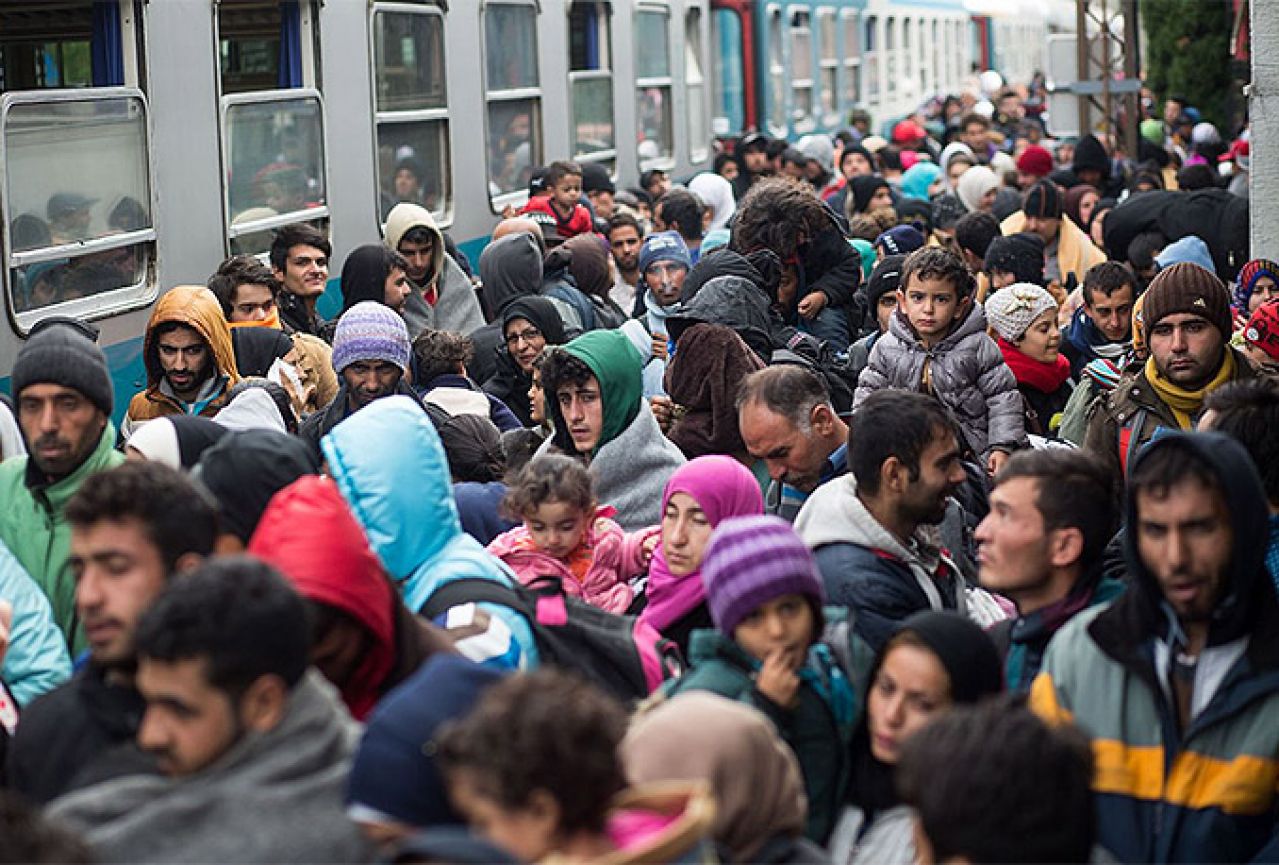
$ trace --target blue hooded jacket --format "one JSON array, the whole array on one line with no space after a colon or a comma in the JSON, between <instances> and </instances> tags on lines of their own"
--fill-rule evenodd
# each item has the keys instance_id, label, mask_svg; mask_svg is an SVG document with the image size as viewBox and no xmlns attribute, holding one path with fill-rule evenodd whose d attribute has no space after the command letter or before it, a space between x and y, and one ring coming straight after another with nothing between
<instances>
[{"instance_id":1,"label":"blue hooded jacket","mask_svg":"<svg viewBox=\"0 0 1279 865\"><path fill-rule=\"evenodd\" d=\"M52 609L44 594L5 545L0 542L0 597L11 602L13 610L8 649L5 654L0 676L19 705L23 706L65 682L71 676L71 665L66 643L53 617Z\"/></svg>"},{"instance_id":2,"label":"blue hooded jacket","mask_svg":"<svg viewBox=\"0 0 1279 865\"><path fill-rule=\"evenodd\" d=\"M379 399L347 418L322 439L321 446L329 471L410 610L417 613L443 584L460 579L478 577L513 586L517 581L508 569L460 527L446 455L430 418L409 398L397 395ZM472 621L473 607L469 604L457 605L436 618L436 623L449 630L468 632L455 643L459 652L475 661L506 668L531 668L537 665L537 650L530 624L521 614L501 605L483 603L475 605L489 613L488 622Z\"/></svg>"}]
</instances>

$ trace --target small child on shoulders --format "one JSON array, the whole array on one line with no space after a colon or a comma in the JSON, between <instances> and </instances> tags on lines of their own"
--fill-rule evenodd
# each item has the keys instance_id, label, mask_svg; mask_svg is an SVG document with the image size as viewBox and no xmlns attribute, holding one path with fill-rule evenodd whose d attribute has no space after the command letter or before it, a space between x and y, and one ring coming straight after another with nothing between
<instances>
[{"instance_id":1,"label":"small child on shoulders","mask_svg":"<svg viewBox=\"0 0 1279 865\"><path fill-rule=\"evenodd\" d=\"M520 213L528 213L534 211L550 214L554 219L557 233L562 239L566 240L578 235L594 231L594 222L588 209L581 203L582 187L582 170L578 162L556 161L549 166L544 177L547 194L531 197Z\"/></svg>"}]
</instances>

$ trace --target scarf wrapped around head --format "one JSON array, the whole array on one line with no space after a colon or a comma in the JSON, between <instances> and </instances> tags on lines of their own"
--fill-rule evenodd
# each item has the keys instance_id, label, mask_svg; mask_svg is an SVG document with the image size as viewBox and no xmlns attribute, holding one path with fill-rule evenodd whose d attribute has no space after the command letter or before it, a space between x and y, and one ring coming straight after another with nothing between
<instances>
[{"instance_id":1,"label":"scarf wrapped around head","mask_svg":"<svg viewBox=\"0 0 1279 865\"><path fill-rule=\"evenodd\" d=\"M1254 259L1246 264L1239 272L1234 293L1233 304L1235 309L1244 315L1249 313L1249 303L1257 282L1262 277L1269 277L1279 285L1279 264L1267 259Z\"/></svg>"},{"instance_id":2,"label":"scarf wrapped around head","mask_svg":"<svg viewBox=\"0 0 1279 865\"><path fill-rule=\"evenodd\" d=\"M702 323L685 330L681 335L665 374L666 391L672 400L688 411L671 429L668 437L690 458L706 454L740 454L746 451L740 432L735 401L738 388L747 375L764 367L763 363L733 330L723 325Z\"/></svg>"},{"instance_id":3,"label":"scarf wrapped around head","mask_svg":"<svg viewBox=\"0 0 1279 865\"><path fill-rule=\"evenodd\" d=\"M699 504L713 529L725 518L763 514L763 500L759 484L749 470L732 457L721 455L699 456L676 470L669 480L663 493L662 508L663 514L673 494L685 492ZM679 619L705 600L705 587L699 569L684 576L672 575L660 544L652 556L647 590L648 602L639 618L660 631Z\"/></svg>"}]
</instances>

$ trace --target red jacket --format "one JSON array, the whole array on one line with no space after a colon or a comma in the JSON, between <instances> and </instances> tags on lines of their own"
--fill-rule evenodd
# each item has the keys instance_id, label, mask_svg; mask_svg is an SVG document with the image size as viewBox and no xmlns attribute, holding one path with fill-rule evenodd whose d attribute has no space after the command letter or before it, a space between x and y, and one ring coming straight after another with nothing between
<instances>
[{"instance_id":1,"label":"red jacket","mask_svg":"<svg viewBox=\"0 0 1279 865\"><path fill-rule=\"evenodd\" d=\"M563 218L554 207L549 196L538 196L530 199L520 213L538 212L549 214L555 221L558 234L565 239L594 231L594 225L589 211L580 203L575 205L571 213L567 219Z\"/></svg>"}]
</instances>

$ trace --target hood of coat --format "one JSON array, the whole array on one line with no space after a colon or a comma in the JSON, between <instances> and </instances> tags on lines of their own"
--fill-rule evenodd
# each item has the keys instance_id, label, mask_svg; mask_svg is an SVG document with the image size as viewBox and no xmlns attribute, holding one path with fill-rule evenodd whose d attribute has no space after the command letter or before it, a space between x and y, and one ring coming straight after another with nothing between
<instances>
[{"instance_id":1,"label":"hood of coat","mask_svg":"<svg viewBox=\"0 0 1279 865\"><path fill-rule=\"evenodd\" d=\"M1138 472L1142 464L1160 452L1172 448L1184 448L1210 466L1225 500L1233 532L1232 552L1229 564L1227 586L1212 615L1208 640L1209 646L1225 643L1249 633L1264 606L1273 606L1274 599L1265 567L1266 552L1269 540L1269 511L1265 493L1252 461L1242 446L1231 437L1218 433L1179 433L1159 436L1142 450L1132 468L1133 473ZM1145 565L1138 551L1137 532L1129 530L1124 533L1123 544L1129 572L1151 622L1164 618L1157 611L1164 606L1163 595L1156 578ZM1125 503L1125 526L1137 526L1137 496L1129 495ZM1263 594L1271 596L1265 604L1258 602Z\"/></svg>"},{"instance_id":2,"label":"hood of coat","mask_svg":"<svg viewBox=\"0 0 1279 865\"><path fill-rule=\"evenodd\" d=\"M586 333L567 344L565 350L588 366L598 381L603 409L603 428L594 449L595 453L622 434L638 416L643 399L642 384L643 361L624 332L612 330L597 330ZM556 445L566 453L577 453L568 431L568 425L564 422L556 399L547 399L546 403L553 416Z\"/></svg>"},{"instance_id":3,"label":"hood of coat","mask_svg":"<svg viewBox=\"0 0 1279 865\"><path fill-rule=\"evenodd\" d=\"M344 311L363 301L385 302L385 285L391 270L392 259L386 247L381 244L365 244L352 251L344 262L341 274L340 283Z\"/></svg>"},{"instance_id":4,"label":"hood of coat","mask_svg":"<svg viewBox=\"0 0 1279 865\"><path fill-rule=\"evenodd\" d=\"M699 323L723 325L733 330L764 362L770 358L775 347L773 336L775 328L781 321L776 321L767 296L756 283L738 274L717 276L705 283L692 299L684 302L680 310L667 318L667 332L677 343L687 329Z\"/></svg>"},{"instance_id":5,"label":"hood of coat","mask_svg":"<svg viewBox=\"0 0 1279 865\"><path fill-rule=\"evenodd\" d=\"M540 293L543 275L543 260L535 239L529 233L517 232L503 237L485 247L479 259L479 271L485 294L492 308L500 313L516 298Z\"/></svg>"},{"instance_id":6,"label":"hood of coat","mask_svg":"<svg viewBox=\"0 0 1279 865\"><path fill-rule=\"evenodd\" d=\"M388 214L385 226L386 245L391 249L396 251L405 234L414 227L423 227L430 231L435 237L432 265L428 271L431 275L430 284L437 284L443 269L446 253L443 235L428 210L418 205L407 202L400 202L393 207Z\"/></svg>"},{"instance_id":7,"label":"hood of coat","mask_svg":"<svg viewBox=\"0 0 1279 865\"><path fill-rule=\"evenodd\" d=\"M194 329L211 349L215 368L215 374L227 377L229 386L234 385L240 378L234 352L231 334L220 305L213 293L203 286L183 285L169 290L158 301L149 321L144 341L144 361L147 372L148 388L158 387L163 375L155 339L156 330L163 324L178 323Z\"/></svg>"},{"instance_id":8,"label":"hood of coat","mask_svg":"<svg viewBox=\"0 0 1279 865\"><path fill-rule=\"evenodd\" d=\"M418 567L441 552L462 531L451 489L451 479L447 458L434 426L420 406L406 396L395 395L376 400L337 425L320 443L330 473L387 571L396 580L406 580Z\"/></svg>"},{"instance_id":9,"label":"hood of coat","mask_svg":"<svg viewBox=\"0 0 1279 865\"><path fill-rule=\"evenodd\" d=\"M819 486L808 498L795 521L795 530L810 549L837 543L850 543L872 550L882 551L904 562L925 564L920 557L919 550L937 550L938 542L936 527L921 526L914 536L920 549L912 550L904 545L876 520L857 495L856 478L849 472Z\"/></svg>"}]
</instances>

